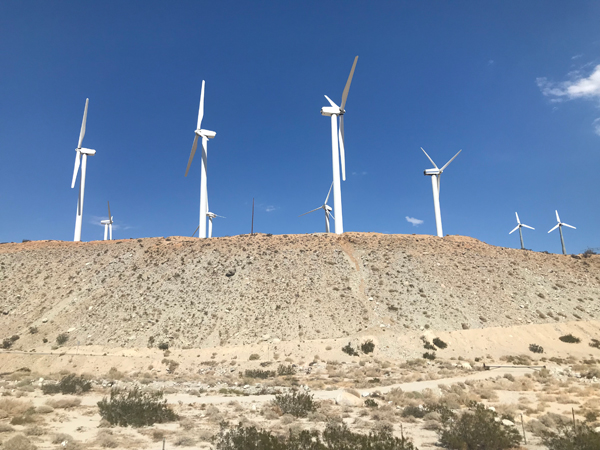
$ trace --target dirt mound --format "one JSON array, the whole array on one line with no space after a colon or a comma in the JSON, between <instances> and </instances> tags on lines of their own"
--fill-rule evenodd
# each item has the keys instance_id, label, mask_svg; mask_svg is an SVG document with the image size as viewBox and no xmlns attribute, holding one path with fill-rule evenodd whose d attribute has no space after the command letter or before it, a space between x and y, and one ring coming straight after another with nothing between
<instances>
[{"instance_id":1,"label":"dirt mound","mask_svg":"<svg viewBox=\"0 0 600 450\"><path fill-rule=\"evenodd\" d=\"M430 329L442 331L597 319L600 307L600 256L574 257L494 247L471 238L459 236L444 237L348 233L341 236L321 234L305 235L248 235L205 240L179 237L80 243L49 241L0 245L0 339L19 335L12 348L27 350L34 346L40 351L43 337L52 345L59 333L68 333L67 346L88 344L115 347L146 347L168 342L171 347L188 348L245 345L269 339L291 340L334 339L383 329L398 333Z\"/></svg>"}]
</instances>

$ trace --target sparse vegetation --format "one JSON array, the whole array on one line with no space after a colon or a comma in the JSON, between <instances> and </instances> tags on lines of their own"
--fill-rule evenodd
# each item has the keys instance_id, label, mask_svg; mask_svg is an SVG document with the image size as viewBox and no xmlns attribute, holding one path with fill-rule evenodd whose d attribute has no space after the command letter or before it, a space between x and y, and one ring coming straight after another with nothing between
<instances>
[{"instance_id":1,"label":"sparse vegetation","mask_svg":"<svg viewBox=\"0 0 600 450\"><path fill-rule=\"evenodd\" d=\"M581 340L571 334L567 334L559 337L559 340L566 343L580 343Z\"/></svg>"},{"instance_id":2,"label":"sparse vegetation","mask_svg":"<svg viewBox=\"0 0 600 450\"><path fill-rule=\"evenodd\" d=\"M42 385L42 390L44 394L54 394L58 393L67 394L79 394L87 392L91 389L91 383L83 377L72 374L69 374L61 379L59 383L49 383Z\"/></svg>"},{"instance_id":3,"label":"sparse vegetation","mask_svg":"<svg viewBox=\"0 0 600 450\"><path fill-rule=\"evenodd\" d=\"M17 435L4 442L2 446L3 450L36 450L37 447L32 443L29 439L22 435Z\"/></svg>"},{"instance_id":4,"label":"sparse vegetation","mask_svg":"<svg viewBox=\"0 0 600 450\"><path fill-rule=\"evenodd\" d=\"M278 366L277 371L277 375L280 376L289 376L294 375L296 374L296 370L293 365L284 365L282 364Z\"/></svg>"},{"instance_id":5,"label":"sparse vegetation","mask_svg":"<svg viewBox=\"0 0 600 450\"><path fill-rule=\"evenodd\" d=\"M372 340L367 340L367 341L361 344L360 347L361 351L365 354L371 353L374 351L375 345Z\"/></svg>"},{"instance_id":6,"label":"sparse vegetation","mask_svg":"<svg viewBox=\"0 0 600 450\"><path fill-rule=\"evenodd\" d=\"M250 355L249 358L250 361L257 360L261 359L260 358L260 355L255 353L254 353Z\"/></svg>"},{"instance_id":7,"label":"sparse vegetation","mask_svg":"<svg viewBox=\"0 0 600 450\"><path fill-rule=\"evenodd\" d=\"M448 344L444 342L444 341L437 337L436 336L433 340L433 344L440 349L444 349L448 347Z\"/></svg>"},{"instance_id":8,"label":"sparse vegetation","mask_svg":"<svg viewBox=\"0 0 600 450\"><path fill-rule=\"evenodd\" d=\"M167 342L160 342L162 343L158 344L158 349L161 350L165 351L169 349L169 343Z\"/></svg>"},{"instance_id":9,"label":"sparse vegetation","mask_svg":"<svg viewBox=\"0 0 600 450\"><path fill-rule=\"evenodd\" d=\"M57 336L56 341L57 345L59 345L60 346L65 344L69 339L69 334L67 333L62 333Z\"/></svg>"},{"instance_id":10,"label":"sparse vegetation","mask_svg":"<svg viewBox=\"0 0 600 450\"><path fill-rule=\"evenodd\" d=\"M253 378L262 379L272 378L276 376L276 372L274 371L265 370L257 369L252 369L248 370L245 370L244 375L249 378Z\"/></svg>"},{"instance_id":11,"label":"sparse vegetation","mask_svg":"<svg viewBox=\"0 0 600 450\"><path fill-rule=\"evenodd\" d=\"M359 353L352 347L350 341L346 346L342 347L342 351L347 354L351 356L359 356Z\"/></svg>"},{"instance_id":12,"label":"sparse vegetation","mask_svg":"<svg viewBox=\"0 0 600 450\"><path fill-rule=\"evenodd\" d=\"M374 400L370 398L367 398L364 403L365 406L371 408L376 408L378 407L378 403Z\"/></svg>"},{"instance_id":13,"label":"sparse vegetation","mask_svg":"<svg viewBox=\"0 0 600 450\"><path fill-rule=\"evenodd\" d=\"M145 392L136 387L126 391L115 388L111 389L110 398L103 398L98 404L101 417L106 420L112 425L139 427L151 425L155 423L162 423L176 420L177 416L167 404L161 391Z\"/></svg>"},{"instance_id":14,"label":"sparse vegetation","mask_svg":"<svg viewBox=\"0 0 600 450\"><path fill-rule=\"evenodd\" d=\"M436 354L433 352L426 352L424 353L423 354L423 358L426 359L431 360L435 360L436 358Z\"/></svg>"},{"instance_id":15,"label":"sparse vegetation","mask_svg":"<svg viewBox=\"0 0 600 450\"><path fill-rule=\"evenodd\" d=\"M529 346L529 350L534 353L543 353L544 351L543 347L537 344L530 344Z\"/></svg>"},{"instance_id":16,"label":"sparse vegetation","mask_svg":"<svg viewBox=\"0 0 600 450\"><path fill-rule=\"evenodd\" d=\"M312 395L297 390L293 390L292 392L284 394L277 394L273 401L273 405L279 408L282 414L290 414L296 417L306 417L309 413L314 411L317 409L317 405L314 401Z\"/></svg>"},{"instance_id":17,"label":"sparse vegetation","mask_svg":"<svg viewBox=\"0 0 600 450\"><path fill-rule=\"evenodd\" d=\"M575 430L572 426L560 425L558 432L554 432L548 431L544 432L542 440L544 445L550 450L600 450L600 434L592 429L586 424L579 424Z\"/></svg>"},{"instance_id":18,"label":"sparse vegetation","mask_svg":"<svg viewBox=\"0 0 600 450\"><path fill-rule=\"evenodd\" d=\"M595 339L591 339L591 343L590 341L589 346L595 348L600 349L600 340Z\"/></svg>"}]
</instances>

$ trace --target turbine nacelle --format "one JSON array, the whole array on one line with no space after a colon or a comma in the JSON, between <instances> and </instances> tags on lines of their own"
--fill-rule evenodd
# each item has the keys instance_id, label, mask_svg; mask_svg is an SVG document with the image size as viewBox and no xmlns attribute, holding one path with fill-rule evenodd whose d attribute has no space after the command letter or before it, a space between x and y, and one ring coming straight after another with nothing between
<instances>
[{"instance_id":1,"label":"turbine nacelle","mask_svg":"<svg viewBox=\"0 0 600 450\"><path fill-rule=\"evenodd\" d=\"M216 132L208 130L202 129L197 129L196 131L195 129L195 134L200 137L205 137L209 139L211 139L215 137L216 136Z\"/></svg>"},{"instance_id":2,"label":"turbine nacelle","mask_svg":"<svg viewBox=\"0 0 600 450\"><path fill-rule=\"evenodd\" d=\"M424 171L424 175L426 176L430 176L439 175L443 172L439 169L428 169Z\"/></svg>"},{"instance_id":3,"label":"turbine nacelle","mask_svg":"<svg viewBox=\"0 0 600 450\"><path fill-rule=\"evenodd\" d=\"M108 220L102 220L101 223L103 225L108 225L112 224L112 221L107 219Z\"/></svg>"},{"instance_id":4,"label":"turbine nacelle","mask_svg":"<svg viewBox=\"0 0 600 450\"><path fill-rule=\"evenodd\" d=\"M82 154L90 155L95 155L96 151L96 150L84 148L78 148L74 150Z\"/></svg>"}]
</instances>

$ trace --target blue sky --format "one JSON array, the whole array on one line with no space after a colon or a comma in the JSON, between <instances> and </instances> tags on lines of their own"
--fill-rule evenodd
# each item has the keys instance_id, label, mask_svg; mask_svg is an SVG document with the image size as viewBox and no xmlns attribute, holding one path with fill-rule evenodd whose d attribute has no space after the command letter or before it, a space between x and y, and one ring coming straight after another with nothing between
<instances>
[{"instance_id":1,"label":"blue sky","mask_svg":"<svg viewBox=\"0 0 600 450\"><path fill-rule=\"evenodd\" d=\"M284 234L324 231L323 214L297 216L322 204L332 179L330 121L319 114L326 95L339 102L355 54L359 59L346 107L346 151L347 181L342 184L345 231L432 234L436 233L430 180L422 174L431 165L419 149L422 145L439 165L463 150L442 176L441 203L444 233L471 236L494 245L519 247L518 234L509 235L517 210L523 222L537 229L524 231L526 247L540 251L560 252L559 235L546 233L555 224L554 209L578 230L564 230L569 253L599 247L600 89L600 2L413 1L375 2L342 1L266 2L220 1L1 1L0 5L0 241L72 239L78 190L69 188L85 99L91 98L84 146L98 150L88 161L82 240L102 239L99 220L106 217L106 200L110 200L115 222L114 238L190 235L198 223L200 167L196 158L187 179L184 174L194 134L201 83L206 80L205 128L218 132L209 145L208 188L211 211L228 218L215 221L215 236L249 233L252 197L256 199L255 231ZM415 226L406 217L424 221Z\"/></svg>"}]
</instances>

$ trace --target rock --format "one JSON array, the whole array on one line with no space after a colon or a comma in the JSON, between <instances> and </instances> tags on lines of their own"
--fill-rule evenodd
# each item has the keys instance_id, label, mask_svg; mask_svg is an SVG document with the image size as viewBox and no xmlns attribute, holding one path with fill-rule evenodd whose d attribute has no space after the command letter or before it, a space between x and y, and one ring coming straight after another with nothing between
<instances>
[{"instance_id":1,"label":"rock","mask_svg":"<svg viewBox=\"0 0 600 450\"><path fill-rule=\"evenodd\" d=\"M461 325L464 330L468 329L471 327L466 323L462 323Z\"/></svg>"},{"instance_id":2,"label":"rock","mask_svg":"<svg viewBox=\"0 0 600 450\"><path fill-rule=\"evenodd\" d=\"M230 269L226 274L227 277L233 277L231 276L235 275L236 271L235 269Z\"/></svg>"},{"instance_id":3,"label":"rock","mask_svg":"<svg viewBox=\"0 0 600 450\"><path fill-rule=\"evenodd\" d=\"M272 337L268 334L266 334L262 336L262 340L265 341L269 340Z\"/></svg>"},{"instance_id":4,"label":"rock","mask_svg":"<svg viewBox=\"0 0 600 450\"><path fill-rule=\"evenodd\" d=\"M43 318L42 321L42 323L47 323L48 322L48 318Z\"/></svg>"},{"instance_id":5,"label":"rock","mask_svg":"<svg viewBox=\"0 0 600 450\"><path fill-rule=\"evenodd\" d=\"M511 421L507 419L502 419L502 421L501 421L503 425L508 426L514 426L514 423Z\"/></svg>"},{"instance_id":6,"label":"rock","mask_svg":"<svg viewBox=\"0 0 600 450\"><path fill-rule=\"evenodd\" d=\"M344 391L342 391L335 397L336 404L343 406L363 406L363 401L359 398L354 395Z\"/></svg>"},{"instance_id":7,"label":"rock","mask_svg":"<svg viewBox=\"0 0 600 450\"><path fill-rule=\"evenodd\" d=\"M468 369L472 369L472 367L470 363L468 362L464 362L460 363L460 365L462 368Z\"/></svg>"},{"instance_id":8,"label":"rock","mask_svg":"<svg viewBox=\"0 0 600 450\"><path fill-rule=\"evenodd\" d=\"M70 333L76 330L76 328L74 327L72 327L68 329L67 332Z\"/></svg>"},{"instance_id":9,"label":"rock","mask_svg":"<svg viewBox=\"0 0 600 450\"><path fill-rule=\"evenodd\" d=\"M273 344L277 344L281 342L281 340L277 338L273 338L272 341Z\"/></svg>"}]
</instances>

